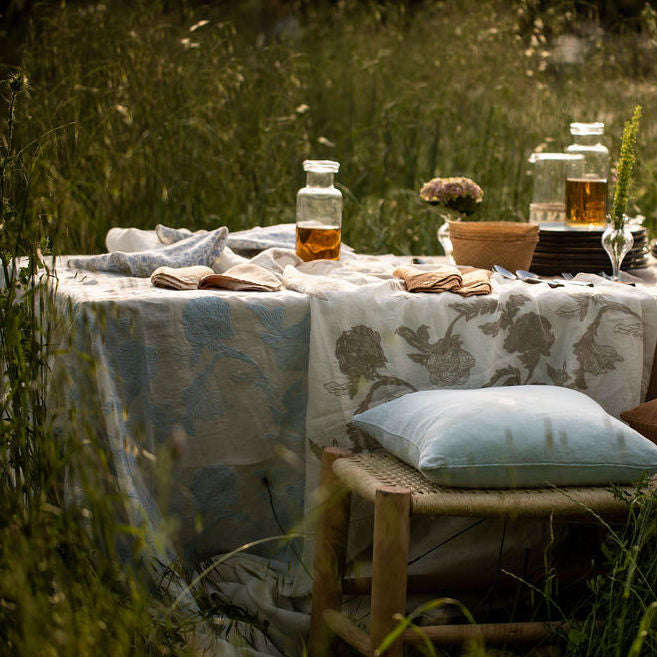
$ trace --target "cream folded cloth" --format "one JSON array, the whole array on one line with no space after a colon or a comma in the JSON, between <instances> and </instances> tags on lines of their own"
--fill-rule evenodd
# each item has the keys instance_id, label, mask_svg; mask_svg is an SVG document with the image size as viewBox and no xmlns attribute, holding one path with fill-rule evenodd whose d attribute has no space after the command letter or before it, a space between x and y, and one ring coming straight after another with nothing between
<instances>
[{"instance_id":1,"label":"cream folded cloth","mask_svg":"<svg viewBox=\"0 0 657 657\"><path fill-rule=\"evenodd\" d=\"M492 289L490 281L491 271L484 269L475 269L462 275L462 287L454 291L461 296L467 297L475 295L491 294Z\"/></svg>"},{"instance_id":2,"label":"cream folded cloth","mask_svg":"<svg viewBox=\"0 0 657 657\"><path fill-rule=\"evenodd\" d=\"M273 273L264 267L248 262L234 266L222 274L212 274L204 277L199 283L199 289L203 289L215 287L233 290L252 291L278 291L281 287L280 279Z\"/></svg>"},{"instance_id":3,"label":"cream folded cloth","mask_svg":"<svg viewBox=\"0 0 657 657\"><path fill-rule=\"evenodd\" d=\"M476 269L463 272L454 266L445 267L438 270L428 271L411 266L400 266L393 271L393 275L404 280L408 292L430 292L437 293L449 291L464 296L487 294L491 293L490 276L491 272L483 269Z\"/></svg>"},{"instance_id":4,"label":"cream folded cloth","mask_svg":"<svg viewBox=\"0 0 657 657\"><path fill-rule=\"evenodd\" d=\"M154 286L165 288L180 290L218 288L247 291L275 291L281 289L281 283L278 277L266 268L248 262L239 264L220 274L216 274L211 268L203 266L193 266L178 268L163 266L156 269L151 276L151 281Z\"/></svg>"},{"instance_id":5,"label":"cream folded cloth","mask_svg":"<svg viewBox=\"0 0 657 657\"><path fill-rule=\"evenodd\" d=\"M151 281L154 286L164 288L180 290L197 289L202 278L209 275L214 274L213 268L203 266L193 266L176 268L165 266L160 266L151 274Z\"/></svg>"},{"instance_id":6,"label":"cream folded cloth","mask_svg":"<svg viewBox=\"0 0 657 657\"><path fill-rule=\"evenodd\" d=\"M406 287L409 292L434 292L453 291L462 286L462 275L458 268L454 266L449 266L439 270L427 271L411 266L400 266L393 271L393 275L404 280Z\"/></svg>"}]
</instances>

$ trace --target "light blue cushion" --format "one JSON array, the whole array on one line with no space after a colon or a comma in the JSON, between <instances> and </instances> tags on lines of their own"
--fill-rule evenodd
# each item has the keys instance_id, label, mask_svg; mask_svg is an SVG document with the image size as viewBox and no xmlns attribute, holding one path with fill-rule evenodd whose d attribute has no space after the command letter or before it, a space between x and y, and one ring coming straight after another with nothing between
<instances>
[{"instance_id":1,"label":"light blue cushion","mask_svg":"<svg viewBox=\"0 0 657 657\"><path fill-rule=\"evenodd\" d=\"M584 394L563 387L535 385L463 390L428 390L409 394L355 415L352 422L376 439L383 447L422 472L429 480L445 486L481 488L496 488L622 484L636 481L644 471L657 471L657 446L623 423L606 413L599 404Z\"/></svg>"}]
</instances>

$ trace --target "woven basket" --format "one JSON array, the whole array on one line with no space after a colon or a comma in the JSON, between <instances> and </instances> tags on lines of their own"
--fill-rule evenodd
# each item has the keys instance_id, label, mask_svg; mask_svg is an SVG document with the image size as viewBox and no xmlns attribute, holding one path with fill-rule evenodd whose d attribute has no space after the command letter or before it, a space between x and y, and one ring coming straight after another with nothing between
<instances>
[{"instance_id":1,"label":"woven basket","mask_svg":"<svg viewBox=\"0 0 657 657\"><path fill-rule=\"evenodd\" d=\"M538 225L510 222L455 222L449 221L449 233L453 248L453 255L457 265L469 265L480 268L491 269L495 263L513 271L520 269L529 269L538 239Z\"/></svg>"}]
</instances>

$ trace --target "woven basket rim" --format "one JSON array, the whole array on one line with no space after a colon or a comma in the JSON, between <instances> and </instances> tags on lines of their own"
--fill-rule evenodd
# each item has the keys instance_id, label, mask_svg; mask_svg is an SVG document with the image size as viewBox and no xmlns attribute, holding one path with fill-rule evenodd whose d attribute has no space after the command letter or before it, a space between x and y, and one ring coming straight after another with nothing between
<instances>
[{"instance_id":1,"label":"woven basket rim","mask_svg":"<svg viewBox=\"0 0 657 657\"><path fill-rule=\"evenodd\" d=\"M478 235L450 235L450 240L460 240L472 243L501 242L511 244L522 243L537 244L539 240L538 236L502 236L492 235L488 236Z\"/></svg>"},{"instance_id":2,"label":"woven basket rim","mask_svg":"<svg viewBox=\"0 0 657 657\"><path fill-rule=\"evenodd\" d=\"M531 238L538 239L539 234L538 225L506 222L453 222L449 221L449 231L450 237L459 236L473 238L479 237L490 239L508 239Z\"/></svg>"}]
</instances>

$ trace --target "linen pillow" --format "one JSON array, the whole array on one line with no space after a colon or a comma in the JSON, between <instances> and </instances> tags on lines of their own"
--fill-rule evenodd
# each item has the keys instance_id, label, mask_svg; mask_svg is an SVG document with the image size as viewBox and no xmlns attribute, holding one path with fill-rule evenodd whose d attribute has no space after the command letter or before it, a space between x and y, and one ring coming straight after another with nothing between
<instances>
[{"instance_id":1,"label":"linen pillow","mask_svg":"<svg viewBox=\"0 0 657 657\"><path fill-rule=\"evenodd\" d=\"M433 390L411 393L355 415L352 423L374 437L383 447L420 471L431 481L447 486L479 488L495 488L602 485L635 482L644 471L657 471L657 446L623 423L606 413L598 403L580 392L556 386L537 385L529 386L496 387L471 390Z\"/></svg>"}]
</instances>

